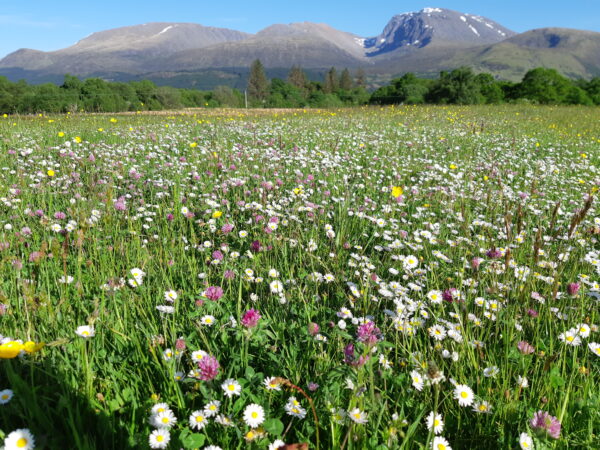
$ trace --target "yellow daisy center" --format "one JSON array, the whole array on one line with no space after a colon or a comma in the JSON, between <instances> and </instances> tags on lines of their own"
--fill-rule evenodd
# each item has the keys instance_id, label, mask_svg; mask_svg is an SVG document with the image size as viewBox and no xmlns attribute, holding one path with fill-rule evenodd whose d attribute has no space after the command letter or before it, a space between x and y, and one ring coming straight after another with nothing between
<instances>
[{"instance_id":1,"label":"yellow daisy center","mask_svg":"<svg viewBox=\"0 0 600 450\"><path fill-rule=\"evenodd\" d=\"M170 421L169 420L168 417L163 417L162 420L163 423L166 424Z\"/></svg>"},{"instance_id":2,"label":"yellow daisy center","mask_svg":"<svg viewBox=\"0 0 600 450\"><path fill-rule=\"evenodd\" d=\"M89 335L89 332L88 331L84 331L83 330L82 335L87 336Z\"/></svg>"},{"instance_id":3,"label":"yellow daisy center","mask_svg":"<svg viewBox=\"0 0 600 450\"><path fill-rule=\"evenodd\" d=\"M567 336L566 339L567 341L572 342L574 339L574 337L572 336Z\"/></svg>"},{"instance_id":4,"label":"yellow daisy center","mask_svg":"<svg viewBox=\"0 0 600 450\"><path fill-rule=\"evenodd\" d=\"M228 384L228 388L230 391L234 391L235 389L235 385L231 384L229 386Z\"/></svg>"},{"instance_id":5,"label":"yellow daisy center","mask_svg":"<svg viewBox=\"0 0 600 450\"><path fill-rule=\"evenodd\" d=\"M199 415L199 416L196 417L196 422L200 423L203 422L204 418L204 417Z\"/></svg>"},{"instance_id":6,"label":"yellow daisy center","mask_svg":"<svg viewBox=\"0 0 600 450\"><path fill-rule=\"evenodd\" d=\"M3 400L6 400L10 397L6 394L4 394L2 397Z\"/></svg>"},{"instance_id":7,"label":"yellow daisy center","mask_svg":"<svg viewBox=\"0 0 600 450\"><path fill-rule=\"evenodd\" d=\"M355 419L359 419L361 418L361 414L360 413L356 413L353 415Z\"/></svg>"},{"instance_id":8,"label":"yellow daisy center","mask_svg":"<svg viewBox=\"0 0 600 450\"><path fill-rule=\"evenodd\" d=\"M163 435L159 435L156 437L156 441L158 442L162 442L164 440L164 436Z\"/></svg>"},{"instance_id":9,"label":"yellow daisy center","mask_svg":"<svg viewBox=\"0 0 600 450\"><path fill-rule=\"evenodd\" d=\"M254 419L256 419L258 417L258 413L255 411L251 413L251 417Z\"/></svg>"},{"instance_id":10,"label":"yellow daisy center","mask_svg":"<svg viewBox=\"0 0 600 450\"><path fill-rule=\"evenodd\" d=\"M468 397L468 393L464 391L463 390L460 394L460 395L462 398L466 398Z\"/></svg>"},{"instance_id":11,"label":"yellow daisy center","mask_svg":"<svg viewBox=\"0 0 600 450\"><path fill-rule=\"evenodd\" d=\"M435 419L434 422L434 427L438 427L440 423L439 420Z\"/></svg>"},{"instance_id":12,"label":"yellow daisy center","mask_svg":"<svg viewBox=\"0 0 600 450\"><path fill-rule=\"evenodd\" d=\"M25 448L28 443L27 439L22 437L22 438L19 439L16 444L18 448Z\"/></svg>"},{"instance_id":13,"label":"yellow daisy center","mask_svg":"<svg viewBox=\"0 0 600 450\"><path fill-rule=\"evenodd\" d=\"M446 450L446 446L444 444L440 443L438 443L437 448L439 450Z\"/></svg>"}]
</instances>

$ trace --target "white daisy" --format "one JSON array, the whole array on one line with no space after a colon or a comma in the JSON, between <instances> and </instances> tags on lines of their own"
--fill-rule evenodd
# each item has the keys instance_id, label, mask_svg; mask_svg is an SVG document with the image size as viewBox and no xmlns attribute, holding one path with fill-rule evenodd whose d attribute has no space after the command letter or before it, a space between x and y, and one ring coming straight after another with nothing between
<instances>
[{"instance_id":1,"label":"white daisy","mask_svg":"<svg viewBox=\"0 0 600 450\"><path fill-rule=\"evenodd\" d=\"M526 450L533 449L534 447L533 440L529 434L525 432L524 432L520 434L519 439L519 444L521 448L521 449Z\"/></svg>"},{"instance_id":2,"label":"white daisy","mask_svg":"<svg viewBox=\"0 0 600 450\"><path fill-rule=\"evenodd\" d=\"M265 418L264 409L258 404L253 403L246 406L243 413L243 419L246 424L252 428L256 428L257 427L264 422Z\"/></svg>"},{"instance_id":3,"label":"white daisy","mask_svg":"<svg viewBox=\"0 0 600 450\"><path fill-rule=\"evenodd\" d=\"M27 450L35 448L35 438L28 429L17 429L7 435L4 442L4 446L5 450L12 450L16 449L23 450Z\"/></svg>"},{"instance_id":4,"label":"white daisy","mask_svg":"<svg viewBox=\"0 0 600 450\"><path fill-rule=\"evenodd\" d=\"M169 409L156 414L151 417L151 424L157 428L171 428L177 421L177 419L172 411Z\"/></svg>"},{"instance_id":5,"label":"white daisy","mask_svg":"<svg viewBox=\"0 0 600 450\"><path fill-rule=\"evenodd\" d=\"M84 325L78 327L75 332L77 335L85 339L91 338L91 337L95 336L95 332L94 327L86 325Z\"/></svg>"},{"instance_id":6,"label":"white daisy","mask_svg":"<svg viewBox=\"0 0 600 450\"><path fill-rule=\"evenodd\" d=\"M439 434L443 432L444 424L443 419L441 414L436 414L435 415L433 411L427 416L426 420L427 428L431 431L432 429L435 434Z\"/></svg>"},{"instance_id":7,"label":"white daisy","mask_svg":"<svg viewBox=\"0 0 600 450\"><path fill-rule=\"evenodd\" d=\"M201 411L197 410L199 411L195 411L190 415L189 420L189 424L190 428L198 430L200 430L204 428L208 422L206 415Z\"/></svg>"},{"instance_id":8,"label":"white daisy","mask_svg":"<svg viewBox=\"0 0 600 450\"><path fill-rule=\"evenodd\" d=\"M595 342L592 342L588 344L588 347L595 355L600 356L600 344L599 344Z\"/></svg>"},{"instance_id":9,"label":"white daisy","mask_svg":"<svg viewBox=\"0 0 600 450\"><path fill-rule=\"evenodd\" d=\"M170 434L168 430L163 428L160 428L155 430L150 434L149 439L149 444L152 449L162 449L166 448L170 440Z\"/></svg>"},{"instance_id":10,"label":"white daisy","mask_svg":"<svg viewBox=\"0 0 600 450\"><path fill-rule=\"evenodd\" d=\"M422 391L424 383L424 380L422 376L418 371L414 370L410 372L413 387L418 391Z\"/></svg>"},{"instance_id":11,"label":"white daisy","mask_svg":"<svg viewBox=\"0 0 600 450\"><path fill-rule=\"evenodd\" d=\"M458 401L460 406L469 406L473 404L474 398L474 394L472 390L469 386L465 385L459 385L461 384L455 386L454 392L454 396Z\"/></svg>"},{"instance_id":12,"label":"white daisy","mask_svg":"<svg viewBox=\"0 0 600 450\"><path fill-rule=\"evenodd\" d=\"M223 382L221 386L224 391L226 396L228 397L232 397L234 395L240 395L242 390L241 386L236 380L232 379L228 379Z\"/></svg>"},{"instance_id":13,"label":"white daisy","mask_svg":"<svg viewBox=\"0 0 600 450\"><path fill-rule=\"evenodd\" d=\"M11 399L12 399L14 395L13 391L9 389L5 389L5 390L0 391L0 405L3 405L9 403Z\"/></svg>"},{"instance_id":14,"label":"white daisy","mask_svg":"<svg viewBox=\"0 0 600 450\"><path fill-rule=\"evenodd\" d=\"M348 417L354 422L358 424L364 424L368 422L367 413L365 412L359 411L361 410L357 408L351 409L353 410L348 411Z\"/></svg>"},{"instance_id":15,"label":"white daisy","mask_svg":"<svg viewBox=\"0 0 600 450\"><path fill-rule=\"evenodd\" d=\"M210 417L215 416L219 413L221 402L217 400L213 400L205 405L203 411L206 417Z\"/></svg>"},{"instance_id":16,"label":"white daisy","mask_svg":"<svg viewBox=\"0 0 600 450\"><path fill-rule=\"evenodd\" d=\"M451 447L446 439L440 436L435 436L432 442L432 450L452 450Z\"/></svg>"}]
</instances>

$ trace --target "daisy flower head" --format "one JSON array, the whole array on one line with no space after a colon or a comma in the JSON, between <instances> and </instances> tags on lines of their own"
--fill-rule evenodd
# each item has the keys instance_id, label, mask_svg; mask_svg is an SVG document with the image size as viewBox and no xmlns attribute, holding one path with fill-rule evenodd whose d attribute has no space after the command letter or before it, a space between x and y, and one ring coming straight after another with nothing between
<instances>
[{"instance_id":1,"label":"daisy flower head","mask_svg":"<svg viewBox=\"0 0 600 450\"><path fill-rule=\"evenodd\" d=\"M134 268L130 270L130 272L131 276L136 279L141 280L146 274L144 271L138 268Z\"/></svg>"},{"instance_id":2,"label":"daisy flower head","mask_svg":"<svg viewBox=\"0 0 600 450\"><path fill-rule=\"evenodd\" d=\"M268 450L277 450L282 447L286 445L284 441L280 439L277 439L268 445Z\"/></svg>"},{"instance_id":3,"label":"daisy flower head","mask_svg":"<svg viewBox=\"0 0 600 450\"><path fill-rule=\"evenodd\" d=\"M205 405L203 411L206 417L210 417L215 416L219 413L221 402L217 400L212 400L214 401L211 401Z\"/></svg>"},{"instance_id":4,"label":"daisy flower head","mask_svg":"<svg viewBox=\"0 0 600 450\"><path fill-rule=\"evenodd\" d=\"M215 422L221 425L226 427L230 427L234 425L233 421L230 417L223 414L221 414L217 416L216 415Z\"/></svg>"},{"instance_id":5,"label":"daisy flower head","mask_svg":"<svg viewBox=\"0 0 600 450\"><path fill-rule=\"evenodd\" d=\"M474 394L472 390L469 386L459 384L455 386L454 393L454 398L458 400L460 406L469 406L473 404L474 398Z\"/></svg>"},{"instance_id":6,"label":"daisy flower head","mask_svg":"<svg viewBox=\"0 0 600 450\"><path fill-rule=\"evenodd\" d=\"M477 413L484 414L488 414L492 412L492 406L486 401L478 401L473 404L473 411Z\"/></svg>"},{"instance_id":7,"label":"daisy flower head","mask_svg":"<svg viewBox=\"0 0 600 450\"><path fill-rule=\"evenodd\" d=\"M282 282L278 280L275 280L270 283L270 289L271 293L275 294L279 294L283 292L284 291L284 287Z\"/></svg>"},{"instance_id":8,"label":"daisy flower head","mask_svg":"<svg viewBox=\"0 0 600 450\"><path fill-rule=\"evenodd\" d=\"M577 331L580 337L585 338L589 337L591 330L590 326L584 323L580 324L579 324L577 328Z\"/></svg>"},{"instance_id":9,"label":"daisy flower head","mask_svg":"<svg viewBox=\"0 0 600 450\"><path fill-rule=\"evenodd\" d=\"M202 350L197 350L193 352L192 352L191 356L192 360L194 363L198 363L203 357L208 355L208 353Z\"/></svg>"},{"instance_id":10,"label":"daisy flower head","mask_svg":"<svg viewBox=\"0 0 600 450\"><path fill-rule=\"evenodd\" d=\"M93 326L84 325L78 327L75 332L77 335L85 339L91 338L91 337L95 336L95 331Z\"/></svg>"},{"instance_id":11,"label":"daisy flower head","mask_svg":"<svg viewBox=\"0 0 600 450\"><path fill-rule=\"evenodd\" d=\"M306 416L306 410L302 407L298 405L294 405L293 403L289 402L285 405L285 409L288 415L302 419Z\"/></svg>"},{"instance_id":12,"label":"daisy flower head","mask_svg":"<svg viewBox=\"0 0 600 450\"><path fill-rule=\"evenodd\" d=\"M19 449L23 450L27 450L35 448L35 438L28 429L17 429L6 436L4 443L4 448L7 450Z\"/></svg>"},{"instance_id":13,"label":"daisy flower head","mask_svg":"<svg viewBox=\"0 0 600 450\"><path fill-rule=\"evenodd\" d=\"M14 394L12 390L8 389L3 389L5 390L0 391L0 405L3 405L9 403L12 398L13 398Z\"/></svg>"},{"instance_id":14,"label":"daisy flower head","mask_svg":"<svg viewBox=\"0 0 600 450\"><path fill-rule=\"evenodd\" d=\"M170 440L170 434L168 430L164 428L160 428L155 430L150 434L149 439L149 444L152 449L162 449L166 448Z\"/></svg>"},{"instance_id":15,"label":"daisy flower head","mask_svg":"<svg viewBox=\"0 0 600 450\"><path fill-rule=\"evenodd\" d=\"M347 417L346 411L340 408L336 409L334 409L336 408L332 409L332 419L335 423L343 425L345 421L346 415Z\"/></svg>"},{"instance_id":16,"label":"daisy flower head","mask_svg":"<svg viewBox=\"0 0 600 450\"><path fill-rule=\"evenodd\" d=\"M576 329L574 330L572 329L562 333L558 336L560 340L566 344L566 345L575 346L579 346L581 343L581 339Z\"/></svg>"},{"instance_id":17,"label":"daisy flower head","mask_svg":"<svg viewBox=\"0 0 600 450\"><path fill-rule=\"evenodd\" d=\"M216 320L214 316L210 315L204 315L200 320L201 325L210 326L214 325L214 324Z\"/></svg>"},{"instance_id":18,"label":"daisy flower head","mask_svg":"<svg viewBox=\"0 0 600 450\"><path fill-rule=\"evenodd\" d=\"M411 371L410 375L412 382L413 387L417 390L422 391L424 384L424 380L422 376L418 371L414 370L412 371Z\"/></svg>"},{"instance_id":19,"label":"daisy flower head","mask_svg":"<svg viewBox=\"0 0 600 450\"><path fill-rule=\"evenodd\" d=\"M243 419L246 424L252 428L256 428L265 421L265 416L264 409L258 404L253 403L245 407L243 414Z\"/></svg>"},{"instance_id":20,"label":"daisy flower head","mask_svg":"<svg viewBox=\"0 0 600 450\"><path fill-rule=\"evenodd\" d=\"M177 419L172 411L170 409L163 411L156 414L151 417L151 424L157 428L170 428L176 424Z\"/></svg>"},{"instance_id":21,"label":"daisy flower head","mask_svg":"<svg viewBox=\"0 0 600 450\"><path fill-rule=\"evenodd\" d=\"M590 342L588 345L588 347L592 353L596 354L595 355L600 357L600 344L595 342Z\"/></svg>"},{"instance_id":22,"label":"daisy flower head","mask_svg":"<svg viewBox=\"0 0 600 450\"><path fill-rule=\"evenodd\" d=\"M368 422L367 413L362 411L361 412L359 408L355 408L349 411L348 412L348 417L354 422L358 424L364 424Z\"/></svg>"},{"instance_id":23,"label":"daisy flower head","mask_svg":"<svg viewBox=\"0 0 600 450\"><path fill-rule=\"evenodd\" d=\"M450 445L446 439L440 436L435 436L432 442L432 450L452 450Z\"/></svg>"},{"instance_id":24,"label":"daisy flower head","mask_svg":"<svg viewBox=\"0 0 600 450\"><path fill-rule=\"evenodd\" d=\"M405 270L411 270L417 267L419 263L419 259L415 256L414 255L410 255L406 257L405 257L403 261L403 266Z\"/></svg>"},{"instance_id":25,"label":"daisy flower head","mask_svg":"<svg viewBox=\"0 0 600 450\"><path fill-rule=\"evenodd\" d=\"M155 415L161 412L168 411L170 411L170 408L167 403L158 403L154 405L151 410L151 414Z\"/></svg>"},{"instance_id":26,"label":"daisy flower head","mask_svg":"<svg viewBox=\"0 0 600 450\"><path fill-rule=\"evenodd\" d=\"M439 304L443 302L442 292L438 290L432 290L427 293L427 297L432 304Z\"/></svg>"},{"instance_id":27,"label":"daisy flower head","mask_svg":"<svg viewBox=\"0 0 600 450\"><path fill-rule=\"evenodd\" d=\"M232 379L228 379L223 382L221 386L224 391L226 396L228 397L232 397L234 395L240 395L242 390L241 386L236 380Z\"/></svg>"},{"instance_id":28,"label":"daisy flower head","mask_svg":"<svg viewBox=\"0 0 600 450\"><path fill-rule=\"evenodd\" d=\"M432 430L436 435L442 433L444 428L444 424L443 419L441 414L437 414L432 411L426 418L426 422L428 430Z\"/></svg>"},{"instance_id":29,"label":"daisy flower head","mask_svg":"<svg viewBox=\"0 0 600 450\"><path fill-rule=\"evenodd\" d=\"M189 420L189 424L190 428L197 430L200 430L204 428L208 422L207 417L204 413L203 411L197 410L199 411L195 411L190 415Z\"/></svg>"},{"instance_id":30,"label":"daisy flower head","mask_svg":"<svg viewBox=\"0 0 600 450\"><path fill-rule=\"evenodd\" d=\"M281 391L281 387L279 382L278 382L276 377L266 377L263 382L264 385L267 390L272 390Z\"/></svg>"},{"instance_id":31,"label":"daisy flower head","mask_svg":"<svg viewBox=\"0 0 600 450\"><path fill-rule=\"evenodd\" d=\"M164 295L165 301L173 303L175 300L177 300L178 296L177 292L173 290L169 290L164 293Z\"/></svg>"},{"instance_id":32,"label":"daisy flower head","mask_svg":"<svg viewBox=\"0 0 600 450\"><path fill-rule=\"evenodd\" d=\"M519 444L522 450L527 450L532 449L534 448L533 439L528 433L524 432L520 434L519 439Z\"/></svg>"},{"instance_id":33,"label":"daisy flower head","mask_svg":"<svg viewBox=\"0 0 600 450\"><path fill-rule=\"evenodd\" d=\"M447 332L446 334L446 329L441 325L434 325L428 329L429 335L435 339L436 340L441 341L445 339Z\"/></svg>"}]
</instances>

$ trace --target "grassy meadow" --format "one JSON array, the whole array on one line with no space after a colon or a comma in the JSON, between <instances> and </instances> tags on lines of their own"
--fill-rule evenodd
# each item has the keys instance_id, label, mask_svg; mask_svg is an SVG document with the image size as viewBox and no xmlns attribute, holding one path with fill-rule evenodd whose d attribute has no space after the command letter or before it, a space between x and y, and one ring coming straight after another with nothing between
<instances>
[{"instance_id":1,"label":"grassy meadow","mask_svg":"<svg viewBox=\"0 0 600 450\"><path fill-rule=\"evenodd\" d=\"M310 449L527 449L600 448L600 208L600 110L594 107L405 107L337 110L199 110L167 114L0 116L0 386L0 441L8 448L135 448L276 449L284 445L308 443Z\"/></svg>"}]
</instances>

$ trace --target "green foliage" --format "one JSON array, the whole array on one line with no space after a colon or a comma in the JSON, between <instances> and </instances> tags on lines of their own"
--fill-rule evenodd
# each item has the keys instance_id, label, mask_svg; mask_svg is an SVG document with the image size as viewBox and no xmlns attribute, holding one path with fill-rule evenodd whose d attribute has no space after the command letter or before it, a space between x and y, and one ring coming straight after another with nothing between
<instances>
[{"instance_id":1,"label":"green foliage","mask_svg":"<svg viewBox=\"0 0 600 450\"><path fill-rule=\"evenodd\" d=\"M600 78L595 78L589 81L581 80L571 80L562 76L554 69L537 68L527 72L520 83L496 80L490 73L474 74L470 68L462 67L449 72L442 71L437 81L418 78L410 72L399 78L393 79L391 83L376 90L371 96L370 104L418 104L422 103L441 104L497 104L507 102L545 104L576 104L585 105L600 104Z\"/></svg>"},{"instance_id":2,"label":"green foliage","mask_svg":"<svg viewBox=\"0 0 600 450\"><path fill-rule=\"evenodd\" d=\"M251 105L256 106L264 106L265 102L266 102L269 90L269 82L266 76L262 63L257 59L251 65L247 89L248 95Z\"/></svg>"},{"instance_id":3,"label":"green foliage","mask_svg":"<svg viewBox=\"0 0 600 450\"><path fill-rule=\"evenodd\" d=\"M462 67L449 72L442 71L439 78L434 84L426 95L426 99L431 103L446 104L480 104L485 102L485 99L481 92L480 86L476 79L475 75L469 67Z\"/></svg>"}]
</instances>

